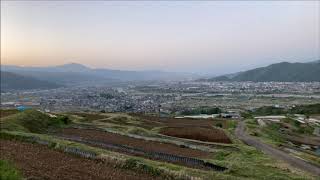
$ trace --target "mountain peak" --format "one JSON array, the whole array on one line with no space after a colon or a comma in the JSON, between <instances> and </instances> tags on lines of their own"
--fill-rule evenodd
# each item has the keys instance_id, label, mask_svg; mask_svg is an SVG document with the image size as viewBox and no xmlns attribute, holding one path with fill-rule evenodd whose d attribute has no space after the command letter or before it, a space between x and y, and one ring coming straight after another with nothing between
<instances>
[{"instance_id":1,"label":"mountain peak","mask_svg":"<svg viewBox=\"0 0 320 180\"><path fill-rule=\"evenodd\" d=\"M54 67L62 70L66 70L74 72L78 72L89 71L90 69L90 68L84 65L77 63L67 63L69 64L65 64Z\"/></svg>"},{"instance_id":2,"label":"mountain peak","mask_svg":"<svg viewBox=\"0 0 320 180\"><path fill-rule=\"evenodd\" d=\"M75 67L80 68L78 67L83 68L89 68L86 66L78 63L74 63L73 62L69 63L57 66L58 67Z\"/></svg>"}]
</instances>

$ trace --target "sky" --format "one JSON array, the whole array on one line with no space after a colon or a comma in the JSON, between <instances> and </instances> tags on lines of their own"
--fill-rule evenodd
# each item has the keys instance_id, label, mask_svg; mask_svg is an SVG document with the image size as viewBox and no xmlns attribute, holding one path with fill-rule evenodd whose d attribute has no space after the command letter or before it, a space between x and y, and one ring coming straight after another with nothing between
<instances>
[{"instance_id":1,"label":"sky","mask_svg":"<svg viewBox=\"0 0 320 180\"><path fill-rule=\"evenodd\" d=\"M294 62L305 62L320 59L320 1L193 1L96 1L1 1L1 64L28 66L44 66L64 64L72 62L79 63L95 68L103 68L129 70L155 70L220 74L239 71L283 61Z\"/></svg>"}]
</instances>

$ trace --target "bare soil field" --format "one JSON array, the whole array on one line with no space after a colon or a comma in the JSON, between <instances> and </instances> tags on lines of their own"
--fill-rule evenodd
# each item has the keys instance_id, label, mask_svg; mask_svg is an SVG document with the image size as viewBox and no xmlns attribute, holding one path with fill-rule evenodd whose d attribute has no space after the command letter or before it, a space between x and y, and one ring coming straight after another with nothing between
<instances>
[{"instance_id":1,"label":"bare soil field","mask_svg":"<svg viewBox=\"0 0 320 180\"><path fill-rule=\"evenodd\" d=\"M156 124L158 127L160 123L163 126L209 126L209 127L213 125L214 120L206 119L198 119L182 118L176 119L178 118L162 118L155 116L137 115L132 115L142 119L143 120L150 123L151 124Z\"/></svg>"},{"instance_id":2,"label":"bare soil field","mask_svg":"<svg viewBox=\"0 0 320 180\"><path fill-rule=\"evenodd\" d=\"M228 136L226 136L226 135L222 130L204 126L205 127L193 127L189 126L191 127L171 127L163 128L160 133L170 136L178 137L182 138L191 139L209 142L223 143L230 144L232 143Z\"/></svg>"},{"instance_id":3,"label":"bare soil field","mask_svg":"<svg viewBox=\"0 0 320 180\"><path fill-rule=\"evenodd\" d=\"M62 130L58 134L63 136L80 137L90 140L98 141L106 143L110 143L114 144L130 146L130 147L139 148L148 151L167 153L175 155L185 156L187 157L206 158L210 157L211 153L193 149L181 147L177 145L152 141L148 141L140 139L133 138L112 133L95 130L87 129L81 129L67 128Z\"/></svg>"},{"instance_id":4,"label":"bare soil field","mask_svg":"<svg viewBox=\"0 0 320 180\"><path fill-rule=\"evenodd\" d=\"M226 120L203 119L199 119L179 118L180 119L174 118L162 118L154 116L134 115L142 119L150 124L154 123L161 124L161 126L166 127L161 129L160 133L165 135L177 137L182 138L197 140L209 142L224 143L230 144L232 143L228 136L221 130L213 127L218 123L222 126L226 126Z\"/></svg>"},{"instance_id":5,"label":"bare soil field","mask_svg":"<svg viewBox=\"0 0 320 180\"><path fill-rule=\"evenodd\" d=\"M5 159L13 162L18 169L22 172L23 176L29 179L46 179L50 180L63 179L81 179L85 180L92 179L96 180L103 179L121 180L126 179L140 180L141 179L155 179L157 178L147 174L139 173L128 170L114 168L107 164L93 160L91 160L74 156L50 149L42 145L32 144L15 141L1 140L0 141L1 159Z\"/></svg>"}]
</instances>

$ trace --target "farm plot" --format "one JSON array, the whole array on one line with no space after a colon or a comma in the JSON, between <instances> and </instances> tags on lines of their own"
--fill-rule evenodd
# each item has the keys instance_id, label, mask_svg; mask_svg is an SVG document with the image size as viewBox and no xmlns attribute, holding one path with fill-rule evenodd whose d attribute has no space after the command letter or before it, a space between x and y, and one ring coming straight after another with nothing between
<instances>
[{"instance_id":1,"label":"farm plot","mask_svg":"<svg viewBox=\"0 0 320 180\"><path fill-rule=\"evenodd\" d=\"M181 147L177 145L152 141L148 141L120 135L118 134L88 129L81 129L67 128L62 130L58 135L68 137L80 137L89 140L99 141L104 143L108 143L128 146L145 150L146 151L165 153L167 153L175 155L179 155L188 157L205 158L210 158L212 155L212 153L202 151L188 148Z\"/></svg>"},{"instance_id":2,"label":"farm plot","mask_svg":"<svg viewBox=\"0 0 320 180\"><path fill-rule=\"evenodd\" d=\"M134 118L139 120L145 124L152 127L157 130L153 131L168 136L182 138L195 140L207 142L220 143L230 144L232 143L230 139L223 130L213 127L215 126L219 126L227 129L227 120L215 119L195 119L183 118L179 119L175 118L163 118L155 116L150 116L138 114L129 114Z\"/></svg>"},{"instance_id":3,"label":"farm plot","mask_svg":"<svg viewBox=\"0 0 320 180\"><path fill-rule=\"evenodd\" d=\"M205 126L201 127L190 127L184 126L186 127L170 127L162 128L160 132L161 133L165 135L177 137L182 138L197 140L209 142L223 143L230 144L232 143L228 136L221 130L210 127Z\"/></svg>"},{"instance_id":4,"label":"farm plot","mask_svg":"<svg viewBox=\"0 0 320 180\"><path fill-rule=\"evenodd\" d=\"M0 118L6 117L14 114L19 113L19 111L15 109L0 109Z\"/></svg>"},{"instance_id":5,"label":"farm plot","mask_svg":"<svg viewBox=\"0 0 320 180\"><path fill-rule=\"evenodd\" d=\"M92 146L114 151L131 155L138 156L154 160L163 161L199 169L204 169L211 170L222 171L226 170L226 168L198 159L199 157L204 158L210 158L213 154L211 153L179 146L173 144L163 143L152 141L148 141L140 139L133 138L112 133L97 130L89 129L84 129L66 128L61 131L57 136L64 139L82 143Z\"/></svg>"},{"instance_id":6,"label":"farm plot","mask_svg":"<svg viewBox=\"0 0 320 180\"><path fill-rule=\"evenodd\" d=\"M26 143L15 141L1 140L0 139L1 147L0 145L1 159L5 159L13 162L18 169L22 172L23 176L29 179L47 179L51 180L60 179L82 179L86 180L91 179L113 179L117 180L128 179L157 179L156 177L146 174L134 172L126 169L119 169L115 168L111 165L93 160L77 157L53 150L41 145Z\"/></svg>"},{"instance_id":7,"label":"farm plot","mask_svg":"<svg viewBox=\"0 0 320 180\"><path fill-rule=\"evenodd\" d=\"M159 125L164 126L212 126L215 121L216 120L210 119L195 119L183 118L179 119L175 118L161 118L156 116L138 115L133 115L131 116L137 117L141 119L145 122L150 122L148 123L153 124L159 126Z\"/></svg>"},{"instance_id":8,"label":"farm plot","mask_svg":"<svg viewBox=\"0 0 320 180\"><path fill-rule=\"evenodd\" d=\"M132 147L123 145L109 143L105 143L97 141L84 139L85 138L73 137L60 137L63 138L63 139L82 143L90 145L109 150L114 150L119 152L126 153L131 155L140 156L151 159L156 160L165 161L182 165L194 168L205 169L210 170L223 171L227 169L227 168L213 164L209 162L205 162L204 160L193 158L175 155L170 154L166 153L157 152L145 151L147 150Z\"/></svg>"}]
</instances>

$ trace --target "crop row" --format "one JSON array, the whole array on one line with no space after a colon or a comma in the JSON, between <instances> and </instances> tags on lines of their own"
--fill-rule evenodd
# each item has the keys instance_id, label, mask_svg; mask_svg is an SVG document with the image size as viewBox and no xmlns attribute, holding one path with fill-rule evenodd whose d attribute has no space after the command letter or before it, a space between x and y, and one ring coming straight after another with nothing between
<instances>
[{"instance_id":1,"label":"crop row","mask_svg":"<svg viewBox=\"0 0 320 180\"><path fill-rule=\"evenodd\" d=\"M209 162L205 162L204 160L194 158L175 155L160 152L156 152L146 151L142 149L132 147L124 145L108 143L90 140L87 140L83 138L79 137L66 136L60 137L63 138L63 139L93 145L101 147L107 149L109 149L122 152L146 157L152 159L162 160L170 162L179 163L185 164L190 166L195 167L214 170L219 171L223 171L227 169L227 168L213 164Z\"/></svg>"}]
</instances>

